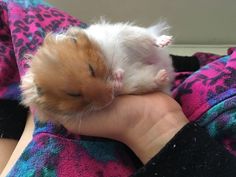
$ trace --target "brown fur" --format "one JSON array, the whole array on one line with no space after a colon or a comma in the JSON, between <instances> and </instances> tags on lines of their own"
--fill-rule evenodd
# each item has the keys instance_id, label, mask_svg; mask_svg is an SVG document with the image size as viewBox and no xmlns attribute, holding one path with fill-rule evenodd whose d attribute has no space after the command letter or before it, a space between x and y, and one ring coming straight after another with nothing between
<instances>
[{"instance_id":1,"label":"brown fur","mask_svg":"<svg viewBox=\"0 0 236 177\"><path fill-rule=\"evenodd\" d=\"M49 33L46 37L42 45L34 56L32 60L31 66L28 72L32 75L32 90L37 90L33 99L26 103L28 106L33 105L41 110L58 114L65 115L99 109L111 103L113 96L113 88L109 77L110 73L104 61L104 57L100 49L96 43L91 41L82 31L76 34L66 34L69 36L57 40L55 34ZM23 78L22 85L23 97L27 97L28 92L27 89L30 89L29 84Z\"/></svg>"}]
</instances>

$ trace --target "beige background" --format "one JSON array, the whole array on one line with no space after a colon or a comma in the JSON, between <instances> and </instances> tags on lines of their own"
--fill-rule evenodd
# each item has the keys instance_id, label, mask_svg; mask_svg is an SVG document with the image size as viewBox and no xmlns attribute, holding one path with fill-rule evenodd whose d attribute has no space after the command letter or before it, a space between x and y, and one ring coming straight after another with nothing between
<instances>
[{"instance_id":1,"label":"beige background","mask_svg":"<svg viewBox=\"0 0 236 177\"><path fill-rule=\"evenodd\" d=\"M152 24L161 18L166 19L172 27L171 34L173 34L175 38L175 44L204 44L209 45L236 44L236 0L48 0L48 2L70 13L70 14L79 18L86 22L92 22L102 16L104 16L114 22L121 21L135 21L137 24L145 26Z\"/></svg>"}]
</instances>

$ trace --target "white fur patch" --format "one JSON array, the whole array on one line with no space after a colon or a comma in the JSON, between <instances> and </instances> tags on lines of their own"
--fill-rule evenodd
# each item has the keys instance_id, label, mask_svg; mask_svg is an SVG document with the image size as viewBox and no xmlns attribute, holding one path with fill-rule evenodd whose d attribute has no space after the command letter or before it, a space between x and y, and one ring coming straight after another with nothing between
<instances>
[{"instance_id":1,"label":"white fur patch","mask_svg":"<svg viewBox=\"0 0 236 177\"><path fill-rule=\"evenodd\" d=\"M37 89L33 79L33 73L28 70L24 76L22 78L21 88L22 94L22 103L26 106L31 106L35 101L38 97Z\"/></svg>"},{"instance_id":2,"label":"white fur patch","mask_svg":"<svg viewBox=\"0 0 236 177\"><path fill-rule=\"evenodd\" d=\"M77 40L76 37L70 36L72 35L68 35L61 33L59 34L55 34L55 40L56 42L60 42L67 39L72 39Z\"/></svg>"}]
</instances>

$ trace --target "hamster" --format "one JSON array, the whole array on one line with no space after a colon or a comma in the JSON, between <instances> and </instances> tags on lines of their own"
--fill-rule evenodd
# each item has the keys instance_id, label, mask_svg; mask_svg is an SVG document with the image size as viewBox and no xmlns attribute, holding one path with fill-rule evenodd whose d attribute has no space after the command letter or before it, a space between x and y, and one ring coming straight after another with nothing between
<instances>
[{"instance_id":1,"label":"hamster","mask_svg":"<svg viewBox=\"0 0 236 177\"><path fill-rule=\"evenodd\" d=\"M122 94L140 94L158 90L163 91L170 94L171 84L174 78L172 60L164 47L170 44L172 40L172 36L163 35L161 34L169 28L166 23L162 22L148 28L144 28L128 23L119 23L111 24L103 21L92 25L86 29L82 29L75 27L70 28L67 32L73 35L79 33L82 31L86 33L90 40L96 41L104 54L107 65L112 70L113 78L115 81L115 92L117 95Z\"/></svg>"},{"instance_id":2,"label":"hamster","mask_svg":"<svg viewBox=\"0 0 236 177\"><path fill-rule=\"evenodd\" d=\"M167 27L159 24L148 29L125 23L120 23L112 24L105 22L95 24L86 29L81 29L77 27L71 27L62 33L49 33L45 38L42 45L32 57L29 69L22 78L21 88L22 92L22 103L27 106L31 106L39 115L40 121L50 121L55 123L59 123L79 118L90 112L101 109L111 104L115 96L127 94L141 94L156 91L163 91L170 94L171 83L173 80L173 69L170 57L163 47L168 45L171 41L172 37L159 34Z\"/></svg>"}]
</instances>

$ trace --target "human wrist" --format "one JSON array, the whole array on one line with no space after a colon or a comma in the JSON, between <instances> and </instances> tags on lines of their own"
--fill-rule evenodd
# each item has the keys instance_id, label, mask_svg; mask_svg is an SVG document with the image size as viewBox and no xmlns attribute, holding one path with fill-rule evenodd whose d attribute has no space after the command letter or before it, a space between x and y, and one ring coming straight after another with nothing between
<instances>
[{"instance_id":1,"label":"human wrist","mask_svg":"<svg viewBox=\"0 0 236 177\"><path fill-rule=\"evenodd\" d=\"M155 115L149 115L151 116L146 118L151 120L148 123L144 122L136 125L127 135L125 142L136 154L144 164L145 164L161 150L176 134L179 130L183 128L188 122L187 118L185 116L181 110L174 110L176 111L171 111L156 120L154 119Z\"/></svg>"}]
</instances>

